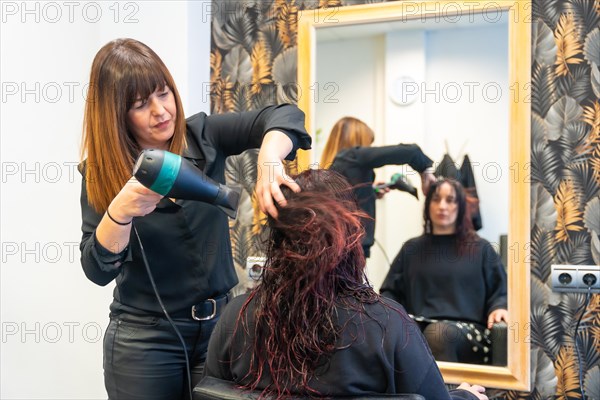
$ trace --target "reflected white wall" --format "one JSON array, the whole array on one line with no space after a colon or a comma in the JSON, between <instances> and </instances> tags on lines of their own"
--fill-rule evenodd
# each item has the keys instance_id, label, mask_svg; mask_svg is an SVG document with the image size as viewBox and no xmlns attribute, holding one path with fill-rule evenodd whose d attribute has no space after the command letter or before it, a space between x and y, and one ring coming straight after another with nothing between
<instances>
[{"instance_id":1,"label":"reflected white wall","mask_svg":"<svg viewBox=\"0 0 600 400\"><path fill-rule=\"evenodd\" d=\"M384 100L381 93L383 82L383 67L384 53L382 37L353 38L355 39L319 43L316 52L317 63L316 80L312 87L315 105L314 131L321 131L313 145L313 156L319 156L312 161L320 162L320 154L327 140L328 135L336 121L345 116L353 116L364 121L378 132L383 126L383 116L380 112ZM383 143L383 137L376 135L376 143Z\"/></svg>"},{"instance_id":2,"label":"reflected white wall","mask_svg":"<svg viewBox=\"0 0 600 400\"><path fill-rule=\"evenodd\" d=\"M321 129L320 146L325 143L329 131L336 120L346 115L352 115L362 119L373 127L376 133L376 144L393 143L417 143L434 161L434 167L440 162L447 149L460 168L464 154L468 154L473 164L482 213L483 227L478 233L492 242L497 242L499 235L508 233L508 184L510 177L510 167L508 163L508 115L511 92L508 86L508 36L506 23L499 22L465 28L428 30L407 30L364 38L319 42L317 48L317 81L335 82L340 89L338 103L316 103L315 128ZM377 204L377 224L375 237L381 248L376 244L371 251L372 255L368 262L369 276L376 289L381 285L390 263L405 241L422 233L422 192L419 201L403 192L392 192ZM389 91L393 80L401 76L410 76L417 84L416 100L409 105L399 105L391 100ZM420 177L408 167L388 166L376 171L379 180L387 180L395 172L404 172L414 185L420 187Z\"/></svg>"}]
</instances>

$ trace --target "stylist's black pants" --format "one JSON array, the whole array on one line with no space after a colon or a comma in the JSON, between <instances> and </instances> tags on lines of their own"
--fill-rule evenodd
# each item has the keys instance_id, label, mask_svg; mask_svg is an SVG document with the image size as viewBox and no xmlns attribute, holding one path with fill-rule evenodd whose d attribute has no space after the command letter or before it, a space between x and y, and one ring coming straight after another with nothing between
<instances>
[{"instance_id":1,"label":"stylist's black pants","mask_svg":"<svg viewBox=\"0 0 600 400\"><path fill-rule=\"evenodd\" d=\"M104 369L105 385L110 400L142 399L147 400L174 400L189 399L189 393L184 353L182 344L174 330L166 319L152 316L142 316L123 313L112 316L104 338ZM190 319L173 319L185 342L189 357L192 377L192 388L200 380L203 370L209 338L218 318L206 321L198 321Z\"/></svg>"}]
</instances>

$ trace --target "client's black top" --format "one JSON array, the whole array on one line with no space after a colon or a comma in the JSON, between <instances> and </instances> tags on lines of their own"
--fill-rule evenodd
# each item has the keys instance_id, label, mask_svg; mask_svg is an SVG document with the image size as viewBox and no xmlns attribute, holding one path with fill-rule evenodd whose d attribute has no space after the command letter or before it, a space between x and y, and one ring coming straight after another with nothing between
<instances>
[{"instance_id":1,"label":"client's black top","mask_svg":"<svg viewBox=\"0 0 600 400\"><path fill-rule=\"evenodd\" d=\"M165 306L172 316L189 317L192 305L226 293L238 282L232 259L227 216L215 206L198 201L180 200L172 201L164 197L154 211L143 217L135 217L133 223L139 233L152 273ZM297 148L310 149L311 139L304 127L304 113L296 107L289 105L279 105L256 111L207 116L204 112L197 114L187 119L187 146L182 155L197 165L207 176L220 183L225 183L224 173L226 157L240 153L248 149L260 147L264 134L270 130L281 130L293 141L294 147L286 159L294 159ZM114 300L110 307L112 312L127 311L133 313L148 313L162 315L143 262L139 244L132 229L128 248L116 255L103 248L95 239L95 230L102 217L88 203L85 178L83 179L81 194L82 221L81 262L86 276L98 285L105 285L115 279Z\"/></svg>"},{"instance_id":2,"label":"client's black top","mask_svg":"<svg viewBox=\"0 0 600 400\"><path fill-rule=\"evenodd\" d=\"M308 384L324 396L412 393L422 394L426 399L476 399L475 395L463 390L454 390L448 393L437 365L422 334L400 305L389 299L382 299L384 303L362 304L364 312L360 314L339 306L334 314L334 323L345 327L337 345L337 349L330 358L317 372ZM225 309L210 339L205 367L205 375L239 383L248 383L247 375L253 353L251 348L255 329L254 313L256 305L253 300L246 309L247 327L236 326L242 305L247 299L247 294L235 298ZM257 389L264 389L271 381L269 369L265 364L265 373Z\"/></svg>"},{"instance_id":3,"label":"client's black top","mask_svg":"<svg viewBox=\"0 0 600 400\"><path fill-rule=\"evenodd\" d=\"M432 160L428 158L416 144L401 144L396 145L377 147L355 147L342 150L336 156L330 168L340 173L355 187L354 192L360 208L372 218L362 220L366 235L363 239L363 247L366 257L370 257L370 249L374 242L376 210L376 197L372 187L375 177L373 169L388 165L396 165L407 164L419 173L432 166Z\"/></svg>"},{"instance_id":4,"label":"client's black top","mask_svg":"<svg viewBox=\"0 0 600 400\"><path fill-rule=\"evenodd\" d=\"M462 254L457 249L457 235L423 235L406 241L395 259L380 289L381 294L397 301L403 305L409 314L436 319L445 319L475 322L486 325L488 314L494 310L507 308L507 276L499 256L489 242L484 239L476 237L467 243Z\"/></svg>"}]
</instances>

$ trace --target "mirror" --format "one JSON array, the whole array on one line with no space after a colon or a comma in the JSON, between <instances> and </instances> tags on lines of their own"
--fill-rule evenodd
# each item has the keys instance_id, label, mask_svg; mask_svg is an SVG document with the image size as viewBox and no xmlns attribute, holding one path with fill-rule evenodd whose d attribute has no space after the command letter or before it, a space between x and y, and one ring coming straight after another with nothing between
<instances>
[{"instance_id":1,"label":"mirror","mask_svg":"<svg viewBox=\"0 0 600 400\"><path fill-rule=\"evenodd\" d=\"M478 233L489 241L498 244L502 235L508 235L505 248L508 277L508 305L510 316L508 331L508 358L506 367L443 362L437 362L447 383L470 382L494 388L529 390L530 385L528 244L529 238L529 187L525 178L528 172L530 129L529 85L531 64L530 1L496 1L445 1L391 2L314 10L303 13L298 26L298 62L299 106L306 114L308 131L314 133L313 150L299 154L299 169L309 168L319 162L322 149L333 124L341 117L354 116L366 122L375 132L375 145L417 143L434 162L434 168L447 152L460 167L463 155L468 154L472 164L479 197L483 227ZM376 244L367 265L369 278L378 289L403 242L422 233L423 195L419 201L401 192L392 192L377 204ZM396 172L403 172L415 186L420 186L419 175L408 167L391 165L377 170L377 180L387 180Z\"/></svg>"}]
</instances>

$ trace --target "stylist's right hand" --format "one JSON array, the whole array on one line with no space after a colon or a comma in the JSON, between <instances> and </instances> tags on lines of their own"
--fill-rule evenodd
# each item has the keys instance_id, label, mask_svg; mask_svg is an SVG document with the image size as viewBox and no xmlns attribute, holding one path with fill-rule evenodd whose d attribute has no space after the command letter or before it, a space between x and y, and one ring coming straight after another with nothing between
<instances>
[{"instance_id":1,"label":"stylist's right hand","mask_svg":"<svg viewBox=\"0 0 600 400\"><path fill-rule=\"evenodd\" d=\"M143 216L152 212L160 201L163 196L145 187L134 177L131 177L114 199L109 206L109 211L112 217L124 223L130 221L134 217Z\"/></svg>"}]
</instances>

